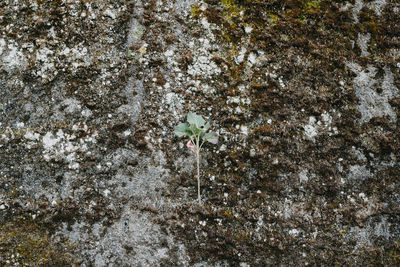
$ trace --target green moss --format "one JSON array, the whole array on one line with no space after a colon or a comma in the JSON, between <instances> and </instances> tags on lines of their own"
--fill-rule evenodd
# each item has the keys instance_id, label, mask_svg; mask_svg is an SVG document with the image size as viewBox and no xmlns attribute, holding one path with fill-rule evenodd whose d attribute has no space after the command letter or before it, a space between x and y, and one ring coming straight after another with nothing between
<instances>
[{"instance_id":1,"label":"green moss","mask_svg":"<svg viewBox=\"0 0 400 267\"><path fill-rule=\"evenodd\" d=\"M268 17L268 21L272 27L273 26L276 25L278 21L278 16L274 14L269 14Z\"/></svg>"},{"instance_id":2,"label":"green moss","mask_svg":"<svg viewBox=\"0 0 400 267\"><path fill-rule=\"evenodd\" d=\"M308 10L309 9L320 9L320 4L321 0L306 0L304 4L304 8Z\"/></svg>"},{"instance_id":3,"label":"green moss","mask_svg":"<svg viewBox=\"0 0 400 267\"><path fill-rule=\"evenodd\" d=\"M229 209L225 210L224 215L224 216L228 217L232 217L233 215L232 210L231 212Z\"/></svg>"},{"instance_id":4,"label":"green moss","mask_svg":"<svg viewBox=\"0 0 400 267\"><path fill-rule=\"evenodd\" d=\"M384 255L384 258L395 266L396 266L400 265L400 241L398 240L394 242L391 248L387 251L386 255Z\"/></svg>"},{"instance_id":5,"label":"green moss","mask_svg":"<svg viewBox=\"0 0 400 267\"><path fill-rule=\"evenodd\" d=\"M191 7L191 14L193 18L197 18L201 15L202 11L200 9L201 6L198 4L193 4Z\"/></svg>"},{"instance_id":6,"label":"green moss","mask_svg":"<svg viewBox=\"0 0 400 267\"><path fill-rule=\"evenodd\" d=\"M241 10L241 9L238 5L236 0L221 0L221 2L226 8L225 12L224 10L224 15L230 17L238 16Z\"/></svg>"},{"instance_id":7,"label":"green moss","mask_svg":"<svg viewBox=\"0 0 400 267\"><path fill-rule=\"evenodd\" d=\"M16 265L37 266L41 265L52 266L68 266L75 263L73 256L68 252L72 252L73 246L67 242L61 241L56 241L50 234L46 228L37 221L23 217L17 217L0 226L0 265L4 266L11 265Z\"/></svg>"}]
</instances>

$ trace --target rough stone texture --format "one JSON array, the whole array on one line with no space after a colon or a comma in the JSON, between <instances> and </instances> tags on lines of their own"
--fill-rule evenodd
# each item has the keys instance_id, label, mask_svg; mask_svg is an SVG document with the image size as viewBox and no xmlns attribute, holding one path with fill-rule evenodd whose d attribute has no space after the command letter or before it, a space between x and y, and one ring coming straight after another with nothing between
<instances>
[{"instance_id":1,"label":"rough stone texture","mask_svg":"<svg viewBox=\"0 0 400 267\"><path fill-rule=\"evenodd\" d=\"M0 221L0 265L163 266L224 266L363 265L394 266L400 263L400 132L399 123L400 91L400 5L397 1L251 0L132 0L7 0L0 2ZM173 137L172 128L183 120L189 110L207 117L221 136L218 146L207 146L202 155L202 194L204 206L197 206L194 158L184 145L185 140Z\"/></svg>"}]
</instances>

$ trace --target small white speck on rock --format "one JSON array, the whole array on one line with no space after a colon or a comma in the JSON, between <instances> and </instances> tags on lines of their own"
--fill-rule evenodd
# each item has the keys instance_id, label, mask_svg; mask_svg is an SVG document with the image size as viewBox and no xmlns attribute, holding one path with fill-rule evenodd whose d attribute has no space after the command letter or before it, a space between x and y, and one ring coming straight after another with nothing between
<instances>
[{"instance_id":1,"label":"small white speck on rock","mask_svg":"<svg viewBox=\"0 0 400 267\"><path fill-rule=\"evenodd\" d=\"M107 189L103 191L105 197L106 196L107 197L111 192L109 189Z\"/></svg>"}]
</instances>

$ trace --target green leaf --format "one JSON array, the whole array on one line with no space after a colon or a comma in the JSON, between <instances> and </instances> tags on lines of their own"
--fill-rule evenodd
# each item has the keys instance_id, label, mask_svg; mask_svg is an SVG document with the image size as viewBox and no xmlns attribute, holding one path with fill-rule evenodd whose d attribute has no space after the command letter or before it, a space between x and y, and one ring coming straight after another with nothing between
<instances>
[{"instance_id":1,"label":"green leaf","mask_svg":"<svg viewBox=\"0 0 400 267\"><path fill-rule=\"evenodd\" d=\"M202 129L205 133L210 127L211 126L209 122L207 122Z\"/></svg>"},{"instance_id":2,"label":"green leaf","mask_svg":"<svg viewBox=\"0 0 400 267\"><path fill-rule=\"evenodd\" d=\"M189 131L190 131L189 124L187 123L181 123L174 128L174 133L179 137L186 136L184 135L189 136L188 130Z\"/></svg>"},{"instance_id":3,"label":"green leaf","mask_svg":"<svg viewBox=\"0 0 400 267\"><path fill-rule=\"evenodd\" d=\"M198 128L199 128L203 127L206 123L206 121L200 116L192 112L189 112L187 116L187 122L190 124L194 125Z\"/></svg>"},{"instance_id":4,"label":"green leaf","mask_svg":"<svg viewBox=\"0 0 400 267\"><path fill-rule=\"evenodd\" d=\"M210 133L205 134L203 138L204 140L209 142L213 144L217 144L218 142L218 134L214 132L210 132Z\"/></svg>"},{"instance_id":5,"label":"green leaf","mask_svg":"<svg viewBox=\"0 0 400 267\"><path fill-rule=\"evenodd\" d=\"M186 130L187 134L187 136L191 137L194 136L198 135L199 131L199 130L195 125L187 123L188 126Z\"/></svg>"}]
</instances>

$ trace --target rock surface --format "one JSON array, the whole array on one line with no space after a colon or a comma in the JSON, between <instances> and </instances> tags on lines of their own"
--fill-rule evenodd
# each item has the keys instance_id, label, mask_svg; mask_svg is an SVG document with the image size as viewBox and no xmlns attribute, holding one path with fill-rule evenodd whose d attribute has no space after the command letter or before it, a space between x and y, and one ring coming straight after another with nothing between
<instances>
[{"instance_id":1,"label":"rock surface","mask_svg":"<svg viewBox=\"0 0 400 267\"><path fill-rule=\"evenodd\" d=\"M0 264L10 266L24 265L135 266L212 266L375 265L394 266L400 263L400 123L400 4L396 1L258 0L135 0L19 0L0 3ZM202 155L202 194L204 206L197 206L194 155L185 148L185 140L173 137L173 127L183 120L189 110L207 117L221 137L218 146L207 146Z\"/></svg>"}]
</instances>

